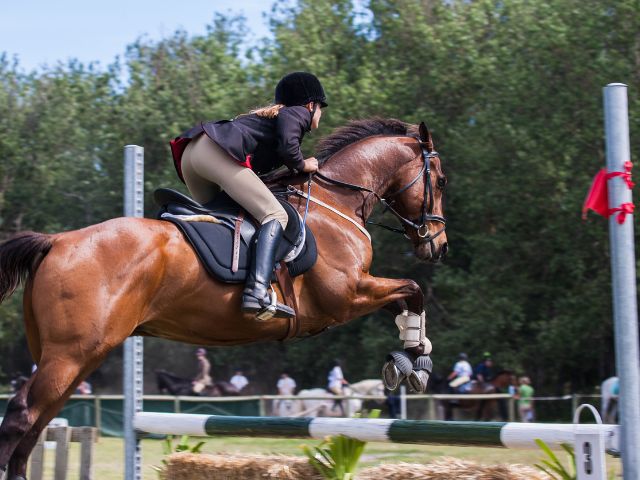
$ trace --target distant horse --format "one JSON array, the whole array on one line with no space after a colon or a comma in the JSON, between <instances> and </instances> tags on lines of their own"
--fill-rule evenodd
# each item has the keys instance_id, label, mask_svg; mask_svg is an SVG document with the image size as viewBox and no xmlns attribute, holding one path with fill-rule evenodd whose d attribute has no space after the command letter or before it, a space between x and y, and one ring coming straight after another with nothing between
<instances>
[{"instance_id":1,"label":"distant horse","mask_svg":"<svg viewBox=\"0 0 640 480\"><path fill-rule=\"evenodd\" d=\"M175 375L163 370L155 370L158 392L176 396L207 396L211 397L230 396L237 396L241 394L233 384L224 381L214 382L213 385L205 387L206 388L197 394L193 389L192 380Z\"/></svg>"},{"instance_id":2,"label":"distant horse","mask_svg":"<svg viewBox=\"0 0 640 480\"><path fill-rule=\"evenodd\" d=\"M361 381L349 384L349 386L354 393L358 395L377 396L384 396L384 390L385 390L383 382L379 379L366 379Z\"/></svg>"},{"instance_id":3,"label":"distant horse","mask_svg":"<svg viewBox=\"0 0 640 480\"><path fill-rule=\"evenodd\" d=\"M612 376L601 383L601 411L603 422L606 423L614 424L618 423L618 394L620 393L614 390L619 389L619 380L617 376Z\"/></svg>"},{"instance_id":4,"label":"distant horse","mask_svg":"<svg viewBox=\"0 0 640 480\"><path fill-rule=\"evenodd\" d=\"M454 409L466 412L473 415L474 420L492 420L496 413L496 407L499 406L498 399L464 399L460 400L441 400L441 404L444 409L445 420L453 420L453 413ZM471 389L465 393L472 394L484 394L507 393L509 385L516 385L516 380L515 375L510 370L504 370L496 374L490 382L481 383L477 381L472 381ZM435 393L452 393L448 386L448 381L444 378L440 377L441 379L437 386L434 382ZM499 408L501 418L506 421L506 413Z\"/></svg>"},{"instance_id":5,"label":"distant horse","mask_svg":"<svg viewBox=\"0 0 640 480\"><path fill-rule=\"evenodd\" d=\"M366 403L377 407L385 401L352 399L344 400L343 406L342 410L333 398L334 394L322 388L301 390L298 394L299 399L291 400L282 399L275 402L275 413L279 416L297 416L304 412L304 416L341 416L345 413L353 414L359 412ZM368 379L347 385L343 390L344 396L384 396L384 386L382 381L378 379ZM320 399L304 398L306 397L326 397ZM348 403L346 407L344 401Z\"/></svg>"},{"instance_id":6,"label":"distant horse","mask_svg":"<svg viewBox=\"0 0 640 480\"><path fill-rule=\"evenodd\" d=\"M0 301L9 297L24 279L23 311L28 346L38 369L8 404L0 432L0 471L7 468L9 480L25 479L28 459L44 427L57 414L79 383L103 362L109 353L133 334L211 346L239 345L313 335L384 308L399 316L408 309L418 319L424 311L424 294L414 280L373 277L369 272L374 252L365 224L378 202L402 222L402 230L418 259L433 262L441 260L448 250L443 205L446 178L427 128L390 119L372 119L353 122L323 139L319 147L320 171L314 177L307 225L315 234L318 256L316 264L306 273L294 278L292 290L298 304L296 319L273 318L267 321L243 314L240 308L243 285L222 283L210 277L181 232L169 222L140 218L118 218L78 230L55 234L21 232L0 245ZM423 326L420 342L392 358L412 387L423 391L428 381L430 344L425 343ZM290 192L290 201L302 214L305 210L308 175L278 179L279 185ZM273 285L280 299L284 297L280 286Z\"/></svg>"},{"instance_id":7,"label":"distant horse","mask_svg":"<svg viewBox=\"0 0 640 480\"><path fill-rule=\"evenodd\" d=\"M385 397L385 388L383 382L379 379L366 379L361 381L349 384L349 387L353 390L354 394L359 395ZM385 399L379 400L363 400L362 410L381 409L385 403Z\"/></svg>"},{"instance_id":8,"label":"distant horse","mask_svg":"<svg viewBox=\"0 0 640 480\"><path fill-rule=\"evenodd\" d=\"M363 404L362 400L354 399L336 400L334 394L323 388L315 388L311 389L304 389L299 391L295 400L277 400L276 411L277 416L294 416L317 417L340 417L360 412ZM350 387L346 386L343 390L343 395L348 397L356 394Z\"/></svg>"}]
</instances>

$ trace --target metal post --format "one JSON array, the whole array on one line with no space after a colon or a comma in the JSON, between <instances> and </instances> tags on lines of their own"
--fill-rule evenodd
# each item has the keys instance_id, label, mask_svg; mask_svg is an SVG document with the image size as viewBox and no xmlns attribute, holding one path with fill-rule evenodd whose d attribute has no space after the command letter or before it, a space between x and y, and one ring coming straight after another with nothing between
<instances>
[{"instance_id":1,"label":"metal post","mask_svg":"<svg viewBox=\"0 0 640 480\"><path fill-rule=\"evenodd\" d=\"M617 215L612 215L609 220L613 297L613 307L615 338L616 362L620 385L619 399L621 434L621 449L624 480L636 480L640 478L640 401L640 374L638 337L637 302L633 218L629 215L621 225L617 221ZM623 163L630 160L630 147L628 117L627 86L619 83L611 83L604 88L604 98L607 168L609 172L624 171ZM622 177L614 177L608 181L608 192L609 208L616 208L623 203L632 202L632 194Z\"/></svg>"},{"instance_id":2,"label":"metal post","mask_svg":"<svg viewBox=\"0 0 640 480\"><path fill-rule=\"evenodd\" d=\"M95 410L94 419L94 425L97 430L99 437L101 434L101 427L102 423L101 412L101 400L99 395L95 395L94 400L94 406Z\"/></svg>"},{"instance_id":3,"label":"metal post","mask_svg":"<svg viewBox=\"0 0 640 480\"><path fill-rule=\"evenodd\" d=\"M436 420L438 419L437 414L437 409L436 400L431 396L427 399L428 403L428 412L427 419L430 420Z\"/></svg>"},{"instance_id":4,"label":"metal post","mask_svg":"<svg viewBox=\"0 0 640 480\"><path fill-rule=\"evenodd\" d=\"M264 397L261 395L259 398L259 416L264 417L262 416L266 416L266 403Z\"/></svg>"},{"instance_id":5,"label":"metal post","mask_svg":"<svg viewBox=\"0 0 640 480\"><path fill-rule=\"evenodd\" d=\"M344 417L349 418L350 418L353 412L351 410L351 406L349 398L342 395L342 399L340 401L342 402L343 408Z\"/></svg>"},{"instance_id":6,"label":"metal post","mask_svg":"<svg viewBox=\"0 0 640 480\"><path fill-rule=\"evenodd\" d=\"M124 421L125 453L125 480L142 480L141 465L142 461L140 443L134 431L133 420L135 413L142 411L143 379L143 337L132 337L125 340L124 351L124 403L123 407ZM126 145L124 152L124 216L143 217L144 187L143 181L144 175L144 147L133 145Z\"/></svg>"},{"instance_id":7,"label":"metal post","mask_svg":"<svg viewBox=\"0 0 640 480\"><path fill-rule=\"evenodd\" d=\"M402 385L401 384L400 391L400 418L406 421L407 417L407 399L406 386Z\"/></svg>"},{"instance_id":8,"label":"metal post","mask_svg":"<svg viewBox=\"0 0 640 480\"><path fill-rule=\"evenodd\" d=\"M508 421L511 422L515 422L516 420L516 400L512 395L512 397L508 399Z\"/></svg>"}]
</instances>

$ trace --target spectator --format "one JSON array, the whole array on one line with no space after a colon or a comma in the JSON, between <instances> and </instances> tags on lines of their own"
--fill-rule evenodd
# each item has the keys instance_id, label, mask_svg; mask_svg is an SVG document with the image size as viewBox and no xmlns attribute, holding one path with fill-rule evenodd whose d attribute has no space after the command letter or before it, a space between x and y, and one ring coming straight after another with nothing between
<instances>
[{"instance_id":1,"label":"spectator","mask_svg":"<svg viewBox=\"0 0 640 480\"><path fill-rule=\"evenodd\" d=\"M454 366L452 371L447 378L449 381L449 385L456 393L466 393L470 390L471 382L470 382L473 371L471 366L468 361L468 357L466 353L460 353L458 356L458 360Z\"/></svg>"},{"instance_id":2,"label":"spectator","mask_svg":"<svg viewBox=\"0 0 640 480\"><path fill-rule=\"evenodd\" d=\"M29 381L29 377L24 376L22 375L18 375L18 376L10 381L11 391L11 392L15 394L16 393Z\"/></svg>"},{"instance_id":3,"label":"spectator","mask_svg":"<svg viewBox=\"0 0 640 480\"><path fill-rule=\"evenodd\" d=\"M242 370L236 370L234 376L230 379L230 383L236 387L238 391L239 392L243 390L249 383L248 379L244 376Z\"/></svg>"},{"instance_id":4,"label":"spectator","mask_svg":"<svg viewBox=\"0 0 640 480\"><path fill-rule=\"evenodd\" d=\"M287 372L283 372L278 380L277 385L278 395L289 396L293 395L297 386L295 380L289 376Z\"/></svg>"},{"instance_id":5,"label":"spectator","mask_svg":"<svg viewBox=\"0 0 640 480\"><path fill-rule=\"evenodd\" d=\"M520 385L516 397L518 400L518 409L520 414L521 422L529 423L534 421L534 413L533 400L534 390L531 386L529 377L525 376L522 376L519 381Z\"/></svg>"},{"instance_id":6,"label":"spectator","mask_svg":"<svg viewBox=\"0 0 640 480\"><path fill-rule=\"evenodd\" d=\"M493 363L492 358L490 352L484 352L482 362L477 364L474 370L474 374L477 381L481 383L486 383L492 380L494 372L493 371Z\"/></svg>"},{"instance_id":7,"label":"spectator","mask_svg":"<svg viewBox=\"0 0 640 480\"><path fill-rule=\"evenodd\" d=\"M334 360L333 367L329 373L328 378L328 385L327 389L336 395L343 395L343 387L349 383L344 379L344 375L341 366L341 362L338 360Z\"/></svg>"},{"instance_id":8,"label":"spectator","mask_svg":"<svg viewBox=\"0 0 640 480\"><path fill-rule=\"evenodd\" d=\"M90 383L85 380L81 382L78 386L75 391L75 394L85 395L89 395L92 394L92 387Z\"/></svg>"},{"instance_id":9,"label":"spectator","mask_svg":"<svg viewBox=\"0 0 640 480\"><path fill-rule=\"evenodd\" d=\"M196 354L198 365L198 373L192 382L193 387L192 389L194 393L199 394L208 387L212 386L213 382L210 373L211 365L206 355L207 351L203 348L199 348L196 350Z\"/></svg>"},{"instance_id":10,"label":"spectator","mask_svg":"<svg viewBox=\"0 0 640 480\"><path fill-rule=\"evenodd\" d=\"M399 418L401 413L401 397L396 393L392 391L385 388L384 391L386 398L385 402L388 408L390 418Z\"/></svg>"},{"instance_id":11,"label":"spectator","mask_svg":"<svg viewBox=\"0 0 640 480\"><path fill-rule=\"evenodd\" d=\"M335 359L333 363L333 367L329 373L328 378L328 384L327 389L332 393L339 396L343 395L343 387L348 384L343 373L340 360ZM342 416L346 415L341 399L336 399L331 409L333 412L339 406Z\"/></svg>"}]
</instances>

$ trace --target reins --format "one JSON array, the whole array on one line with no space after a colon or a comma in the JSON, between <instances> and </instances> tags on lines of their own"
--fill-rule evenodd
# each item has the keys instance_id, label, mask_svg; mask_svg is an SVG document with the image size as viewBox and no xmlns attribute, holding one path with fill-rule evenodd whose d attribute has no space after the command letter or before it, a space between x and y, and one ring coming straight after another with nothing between
<instances>
[{"instance_id":1,"label":"reins","mask_svg":"<svg viewBox=\"0 0 640 480\"><path fill-rule=\"evenodd\" d=\"M305 210L308 211L309 202L313 202L333 212L337 215L353 224L366 236L371 244L371 235L365 228L353 219L339 210L316 198L310 195L311 185L311 180L309 180L308 194L290 185L287 186L287 194L294 194L307 199L306 208ZM306 224L306 214L303 220L303 229Z\"/></svg>"}]
</instances>

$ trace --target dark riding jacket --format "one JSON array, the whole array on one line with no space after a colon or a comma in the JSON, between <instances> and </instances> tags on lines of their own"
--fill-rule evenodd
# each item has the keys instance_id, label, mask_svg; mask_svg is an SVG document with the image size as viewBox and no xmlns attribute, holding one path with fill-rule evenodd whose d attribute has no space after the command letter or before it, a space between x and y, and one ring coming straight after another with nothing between
<instances>
[{"instance_id":1,"label":"dark riding jacket","mask_svg":"<svg viewBox=\"0 0 640 480\"><path fill-rule=\"evenodd\" d=\"M282 107L275 118L261 117L255 114L242 115L233 120L226 120L214 122L204 122L186 131L170 142L175 167L180 179L184 182L181 169L181 157L188 143L203 133L214 141L239 163L252 169L258 174L266 173L284 164L291 170L301 172L304 165L304 158L300 149L301 142L306 132L310 131L312 115L305 107L300 106Z\"/></svg>"}]
</instances>

